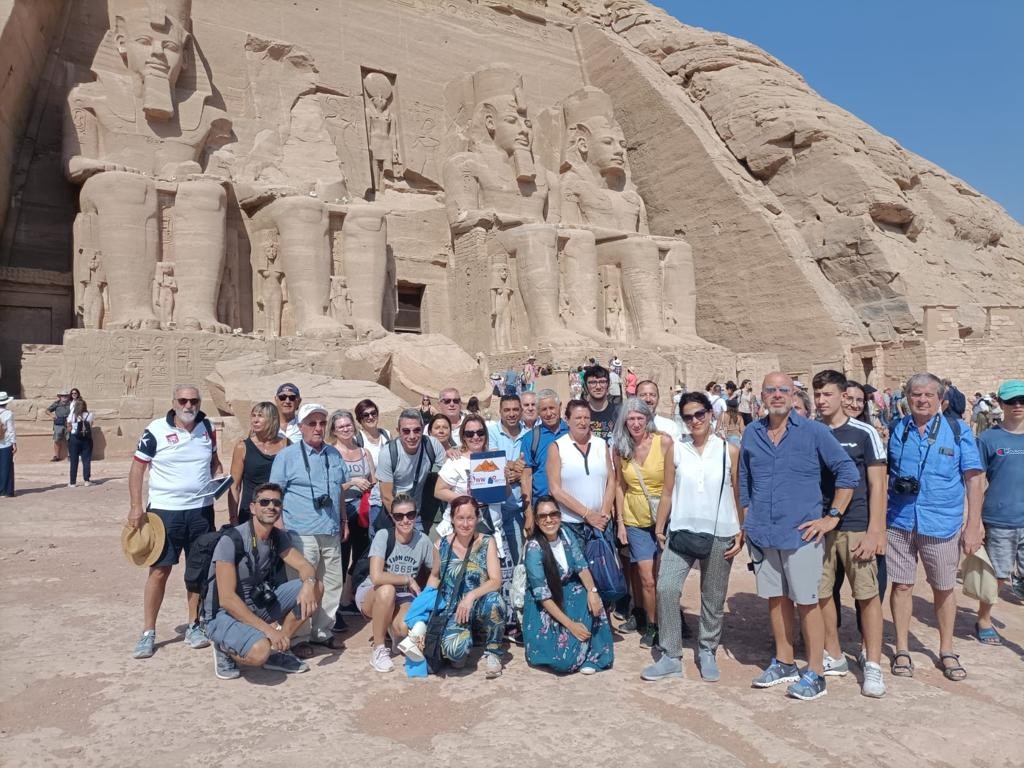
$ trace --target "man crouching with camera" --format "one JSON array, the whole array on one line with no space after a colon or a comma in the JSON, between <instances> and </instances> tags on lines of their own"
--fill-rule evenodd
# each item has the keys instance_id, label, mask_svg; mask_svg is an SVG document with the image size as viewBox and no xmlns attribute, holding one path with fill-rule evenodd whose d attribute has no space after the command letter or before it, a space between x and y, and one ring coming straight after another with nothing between
<instances>
[{"instance_id":1,"label":"man crouching with camera","mask_svg":"<svg viewBox=\"0 0 1024 768\"><path fill-rule=\"evenodd\" d=\"M280 486L266 482L255 489L250 507L252 519L222 535L213 553L208 592L206 597L207 633L214 646L215 673L219 679L236 679L241 674L236 663L291 673L305 672L309 667L290 652L291 638L306 619L316 611L323 594L323 585L317 580L314 569L292 545L287 535L275 526L282 514L283 492ZM272 580L280 560L298 573L298 577L274 588Z\"/></svg>"}]
</instances>

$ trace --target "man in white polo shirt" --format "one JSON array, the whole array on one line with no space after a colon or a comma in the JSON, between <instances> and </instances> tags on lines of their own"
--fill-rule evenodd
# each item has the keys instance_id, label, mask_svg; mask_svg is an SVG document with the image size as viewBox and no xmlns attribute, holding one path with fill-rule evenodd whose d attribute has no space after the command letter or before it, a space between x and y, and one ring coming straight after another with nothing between
<instances>
[{"instance_id":1,"label":"man in white polo shirt","mask_svg":"<svg viewBox=\"0 0 1024 768\"><path fill-rule=\"evenodd\" d=\"M173 391L171 407L166 416L150 423L140 438L129 474L130 509L128 519L129 526L141 528L147 511L160 516L165 529L165 545L161 556L150 569L144 592L144 627L133 654L135 658L149 658L154 654L156 622L172 567L178 562L183 548L187 554L191 544L200 536L214 529L213 496L196 496L222 468L216 449L216 435L204 413L200 410L201 398L198 388L192 385L176 385ZM189 592L188 597L188 619L185 640L192 648L204 648L210 644L198 621L199 595ZM148 504L143 504L142 488L147 467L150 471Z\"/></svg>"}]
</instances>

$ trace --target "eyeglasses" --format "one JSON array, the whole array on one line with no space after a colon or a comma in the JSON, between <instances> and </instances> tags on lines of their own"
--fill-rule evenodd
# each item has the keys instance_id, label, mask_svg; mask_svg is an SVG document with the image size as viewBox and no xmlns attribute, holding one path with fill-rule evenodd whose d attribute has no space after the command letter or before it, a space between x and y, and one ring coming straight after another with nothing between
<instances>
[{"instance_id":1,"label":"eyeglasses","mask_svg":"<svg viewBox=\"0 0 1024 768\"><path fill-rule=\"evenodd\" d=\"M1019 406L1024 405L1024 396L1020 396L1000 401L1005 405L1010 406Z\"/></svg>"},{"instance_id":2,"label":"eyeglasses","mask_svg":"<svg viewBox=\"0 0 1024 768\"><path fill-rule=\"evenodd\" d=\"M791 388L788 386L767 386L763 388L763 394L777 394L775 393L787 394L791 392Z\"/></svg>"},{"instance_id":3,"label":"eyeglasses","mask_svg":"<svg viewBox=\"0 0 1024 768\"><path fill-rule=\"evenodd\" d=\"M271 506L281 508L283 503L282 499L276 498L261 498L255 501L261 507L266 507Z\"/></svg>"},{"instance_id":4,"label":"eyeglasses","mask_svg":"<svg viewBox=\"0 0 1024 768\"><path fill-rule=\"evenodd\" d=\"M400 430L401 434L406 435L411 435L422 434L422 426L417 428L401 428Z\"/></svg>"},{"instance_id":5,"label":"eyeglasses","mask_svg":"<svg viewBox=\"0 0 1024 768\"><path fill-rule=\"evenodd\" d=\"M374 410L375 411L367 411L362 414L359 418L361 420L368 420L377 418L379 412Z\"/></svg>"},{"instance_id":6,"label":"eyeglasses","mask_svg":"<svg viewBox=\"0 0 1024 768\"><path fill-rule=\"evenodd\" d=\"M552 520L560 517L561 515L560 511L554 511L546 513L538 513L536 516L537 521L540 522L547 520Z\"/></svg>"},{"instance_id":7,"label":"eyeglasses","mask_svg":"<svg viewBox=\"0 0 1024 768\"><path fill-rule=\"evenodd\" d=\"M418 512L415 510L404 513L392 513L392 516L396 522L404 520L410 521L414 520L417 516Z\"/></svg>"},{"instance_id":8,"label":"eyeglasses","mask_svg":"<svg viewBox=\"0 0 1024 768\"><path fill-rule=\"evenodd\" d=\"M690 414L683 414L681 417L685 423L689 423L695 420L702 421L708 416L708 409L702 409Z\"/></svg>"},{"instance_id":9,"label":"eyeglasses","mask_svg":"<svg viewBox=\"0 0 1024 768\"><path fill-rule=\"evenodd\" d=\"M320 420L316 421L303 421L302 424L308 427L315 428L324 428L327 424L327 420Z\"/></svg>"},{"instance_id":10,"label":"eyeglasses","mask_svg":"<svg viewBox=\"0 0 1024 768\"><path fill-rule=\"evenodd\" d=\"M593 378L589 379L585 382L589 385L607 385L610 381L606 378Z\"/></svg>"},{"instance_id":11,"label":"eyeglasses","mask_svg":"<svg viewBox=\"0 0 1024 768\"><path fill-rule=\"evenodd\" d=\"M277 396L278 400L282 402L296 402L299 398L297 395L281 394Z\"/></svg>"},{"instance_id":12,"label":"eyeglasses","mask_svg":"<svg viewBox=\"0 0 1024 768\"><path fill-rule=\"evenodd\" d=\"M448 405L455 404L461 404L461 398L441 398L441 402Z\"/></svg>"},{"instance_id":13,"label":"eyeglasses","mask_svg":"<svg viewBox=\"0 0 1024 768\"><path fill-rule=\"evenodd\" d=\"M354 425L350 422L345 422L335 427L336 431L350 430L354 430Z\"/></svg>"},{"instance_id":14,"label":"eyeglasses","mask_svg":"<svg viewBox=\"0 0 1024 768\"><path fill-rule=\"evenodd\" d=\"M463 433L466 438L483 437L487 435L487 431L482 429L478 430L467 430Z\"/></svg>"},{"instance_id":15,"label":"eyeglasses","mask_svg":"<svg viewBox=\"0 0 1024 768\"><path fill-rule=\"evenodd\" d=\"M189 405L196 406L201 402L200 398L177 398L178 405L183 407Z\"/></svg>"}]
</instances>

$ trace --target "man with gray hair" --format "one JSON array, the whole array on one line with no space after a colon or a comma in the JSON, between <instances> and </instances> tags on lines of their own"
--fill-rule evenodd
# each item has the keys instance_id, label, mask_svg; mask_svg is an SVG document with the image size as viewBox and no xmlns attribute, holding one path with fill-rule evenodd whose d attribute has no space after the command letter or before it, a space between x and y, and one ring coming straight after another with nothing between
<instances>
[{"instance_id":1,"label":"man with gray hair","mask_svg":"<svg viewBox=\"0 0 1024 768\"><path fill-rule=\"evenodd\" d=\"M522 497L525 503L524 516L524 533L527 537L532 534L534 522L533 499L550 494L546 471L548 448L560 437L568 433L568 424L561 416L561 403L558 395L553 389L543 389L537 393L537 405L539 416L539 422L523 440L521 457L524 464L521 479Z\"/></svg>"},{"instance_id":2,"label":"man with gray hair","mask_svg":"<svg viewBox=\"0 0 1024 768\"><path fill-rule=\"evenodd\" d=\"M393 499L399 493L407 493L417 501L418 509L422 509L422 496L427 476L432 472L438 471L446 456L445 449L437 439L424 433L424 426L419 410L407 407L400 414L398 420L398 436L381 449L377 469L377 479L380 485L382 503L386 511L390 512ZM423 521L417 517L417 529L423 532ZM454 390L442 390L443 394Z\"/></svg>"},{"instance_id":3,"label":"man with gray hair","mask_svg":"<svg viewBox=\"0 0 1024 768\"><path fill-rule=\"evenodd\" d=\"M952 647L956 608L954 591L961 550L968 555L980 548L984 534L981 516L983 496L983 467L975 439L968 425L953 415L940 411L946 389L940 379L929 372L911 375L904 389L911 412L892 425L888 449L889 477L886 566L892 589L891 604L896 636L896 651L892 663L893 676L912 677L913 663L909 651L909 627L913 606L913 590L919 558L933 592L934 608L939 627L939 660L945 677L952 681L963 680L967 674ZM968 514L964 522L965 492Z\"/></svg>"},{"instance_id":4,"label":"man with gray hair","mask_svg":"<svg viewBox=\"0 0 1024 768\"><path fill-rule=\"evenodd\" d=\"M217 454L216 434L202 409L199 388L193 385L176 385L173 390L171 408L165 416L151 422L140 437L129 474L130 507L127 525L140 530L145 523L147 511L161 518L165 532L164 549L159 558L150 568L144 592L144 628L133 653L134 658L149 658L154 654L156 622L172 567L178 563L182 549L187 553L198 537L214 529L213 495L198 495L223 468ZM193 648L207 647L209 642L198 620L199 595L189 592L188 597L188 618L184 641ZM150 472L147 504L143 503L142 488L147 468Z\"/></svg>"},{"instance_id":5,"label":"man with gray hair","mask_svg":"<svg viewBox=\"0 0 1024 768\"><path fill-rule=\"evenodd\" d=\"M448 387L440 391L438 397L438 410L447 417L452 426L452 433L456 432L461 425L464 415L462 408L462 404L461 395L458 389L453 387Z\"/></svg>"}]
</instances>

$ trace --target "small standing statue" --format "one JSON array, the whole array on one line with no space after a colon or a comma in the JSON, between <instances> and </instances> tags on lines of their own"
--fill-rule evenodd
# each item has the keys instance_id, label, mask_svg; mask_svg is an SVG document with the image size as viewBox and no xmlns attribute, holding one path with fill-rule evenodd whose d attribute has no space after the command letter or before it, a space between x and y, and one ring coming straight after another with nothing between
<instances>
[{"instance_id":1,"label":"small standing statue","mask_svg":"<svg viewBox=\"0 0 1024 768\"><path fill-rule=\"evenodd\" d=\"M605 293L605 334L614 340L623 340L625 328L622 299L618 286L613 282L606 286Z\"/></svg>"},{"instance_id":2,"label":"small standing statue","mask_svg":"<svg viewBox=\"0 0 1024 768\"><path fill-rule=\"evenodd\" d=\"M278 247L276 242L270 241L266 247L266 266L257 271L262 279L261 293L258 303L259 308L263 311L267 319L266 333L271 337L277 337L281 335L281 325L284 296L282 282L284 278L284 273L277 265Z\"/></svg>"},{"instance_id":3,"label":"small standing statue","mask_svg":"<svg viewBox=\"0 0 1024 768\"><path fill-rule=\"evenodd\" d=\"M82 303L79 309L83 322L83 327L90 329L98 329L102 327L104 311L105 292L107 284L107 277L100 260L100 255L98 251L93 250L88 258L87 265L88 273L82 281ZM84 260L85 256L84 249L79 249L80 256Z\"/></svg>"},{"instance_id":4,"label":"small standing statue","mask_svg":"<svg viewBox=\"0 0 1024 768\"><path fill-rule=\"evenodd\" d=\"M166 330L174 327L174 316L176 300L176 294L178 290L177 282L174 276L174 264L170 262L158 262L153 282L152 299L154 310L158 310L161 327Z\"/></svg>"},{"instance_id":5,"label":"small standing statue","mask_svg":"<svg viewBox=\"0 0 1024 768\"><path fill-rule=\"evenodd\" d=\"M353 323L352 307L353 301L347 286L347 279L343 276L331 276L331 288L329 313L337 322L350 327Z\"/></svg>"},{"instance_id":6,"label":"small standing statue","mask_svg":"<svg viewBox=\"0 0 1024 768\"><path fill-rule=\"evenodd\" d=\"M494 278L491 289L491 316L493 331L493 343L495 351L508 349L512 347L511 332L511 318L510 309L512 294L510 279L509 268L507 264L497 264L494 270Z\"/></svg>"},{"instance_id":7,"label":"small standing statue","mask_svg":"<svg viewBox=\"0 0 1024 768\"><path fill-rule=\"evenodd\" d=\"M122 374L122 379L124 386L124 397L134 397L136 394L140 373L137 362L130 360L126 365Z\"/></svg>"},{"instance_id":8,"label":"small standing statue","mask_svg":"<svg viewBox=\"0 0 1024 768\"><path fill-rule=\"evenodd\" d=\"M400 163L396 138L395 122L392 112L394 93L392 84L387 76L379 72L371 72L363 79L365 108L374 187L377 192L383 192L385 173L394 176L395 166Z\"/></svg>"}]
</instances>

